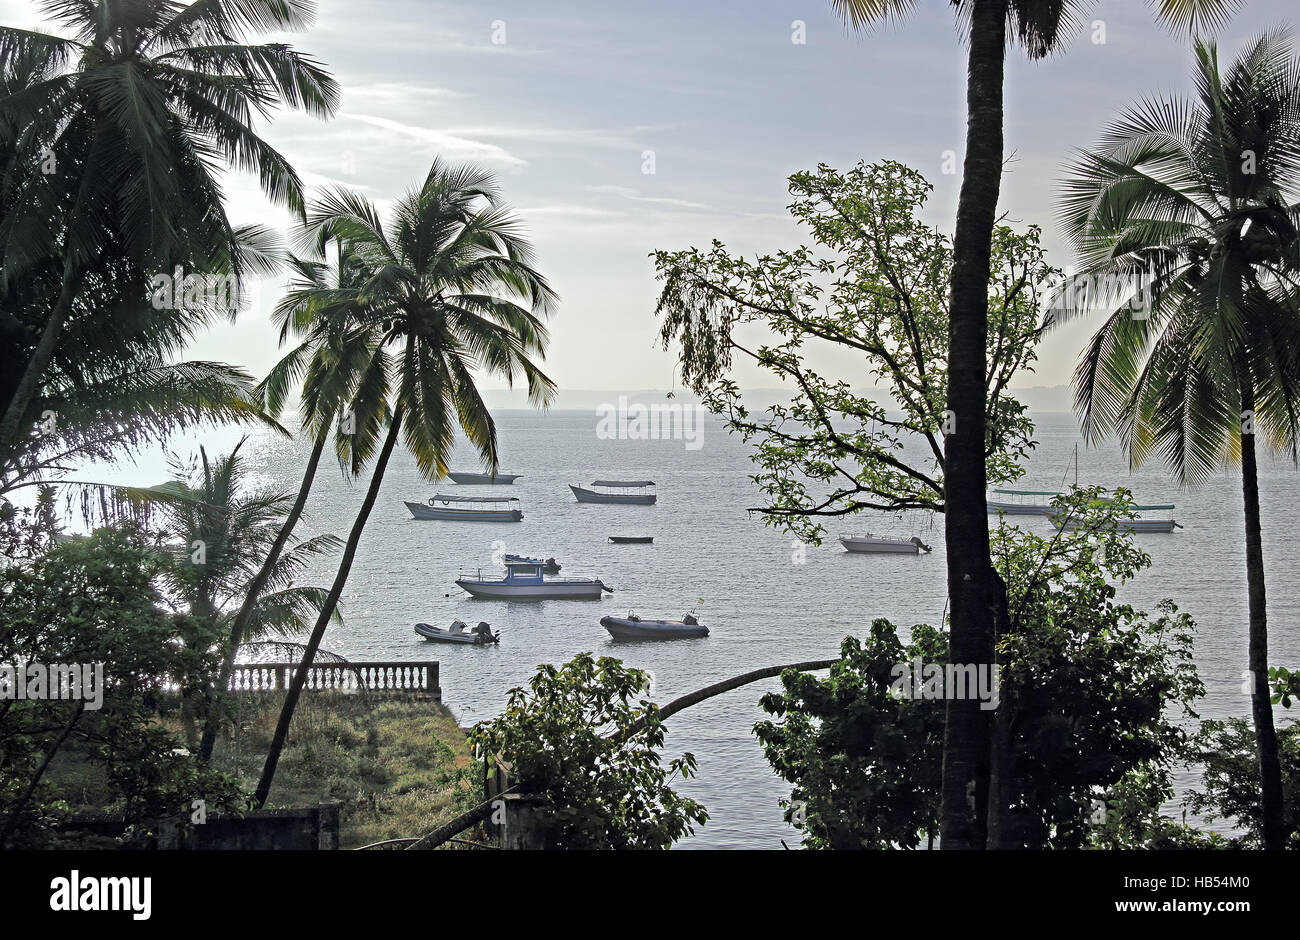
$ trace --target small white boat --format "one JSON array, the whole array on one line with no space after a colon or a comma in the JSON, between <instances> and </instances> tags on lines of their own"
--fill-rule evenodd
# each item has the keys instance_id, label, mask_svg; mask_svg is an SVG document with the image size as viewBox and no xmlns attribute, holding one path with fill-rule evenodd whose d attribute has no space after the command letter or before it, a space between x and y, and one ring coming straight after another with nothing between
<instances>
[{"instance_id":1,"label":"small white boat","mask_svg":"<svg viewBox=\"0 0 1300 940\"><path fill-rule=\"evenodd\" d=\"M656 485L651 481L632 481L599 480L591 482L590 487L601 487L604 491L569 484L569 487L579 502L595 503L641 505L652 505L657 501L657 495L648 489Z\"/></svg>"},{"instance_id":2,"label":"small white boat","mask_svg":"<svg viewBox=\"0 0 1300 940\"><path fill-rule=\"evenodd\" d=\"M922 552L929 552L933 549L918 537L907 538L890 536L877 536L870 533L864 536L845 536L838 539L848 552L855 553L901 553L918 554Z\"/></svg>"},{"instance_id":3,"label":"small white boat","mask_svg":"<svg viewBox=\"0 0 1300 940\"><path fill-rule=\"evenodd\" d=\"M448 477L454 482L461 485L510 485L522 475L516 474L509 474L499 473L495 475L477 472L448 472Z\"/></svg>"},{"instance_id":4,"label":"small white boat","mask_svg":"<svg viewBox=\"0 0 1300 940\"><path fill-rule=\"evenodd\" d=\"M1051 498L1058 496L1058 493L1047 491L1027 491L1000 489L993 489L991 493L1000 496L1009 496L1015 499L1004 500L991 498L986 500L988 513L1004 513L1008 515L1034 515L1049 516L1054 511L1050 502ZM1046 502L1042 497L1048 497Z\"/></svg>"},{"instance_id":5,"label":"small white boat","mask_svg":"<svg viewBox=\"0 0 1300 940\"><path fill-rule=\"evenodd\" d=\"M439 628L423 623L417 623L413 629L416 633L428 640L447 643L467 645L480 645L499 644L500 633L493 633L489 624L481 622L471 631L464 622L457 619L453 621L449 628Z\"/></svg>"},{"instance_id":6,"label":"small white boat","mask_svg":"<svg viewBox=\"0 0 1300 940\"><path fill-rule=\"evenodd\" d=\"M523 512L509 504L520 502L516 497L483 497L451 496L438 494L428 500L427 504L403 501L415 519L493 522L517 522L523 519Z\"/></svg>"},{"instance_id":7,"label":"small white boat","mask_svg":"<svg viewBox=\"0 0 1300 940\"><path fill-rule=\"evenodd\" d=\"M455 583L476 598L526 600L557 599L599 599L605 591L612 593L613 589L607 586L599 579L567 578L546 578L543 567L535 561L506 563L506 574L504 578L483 578L481 572L475 577L459 577Z\"/></svg>"},{"instance_id":8,"label":"small white boat","mask_svg":"<svg viewBox=\"0 0 1300 940\"><path fill-rule=\"evenodd\" d=\"M536 564L541 566L545 574L554 574L559 572L563 566L553 557L541 558L508 553L503 555L503 562L510 563Z\"/></svg>"},{"instance_id":9,"label":"small white boat","mask_svg":"<svg viewBox=\"0 0 1300 940\"><path fill-rule=\"evenodd\" d=\"M624 617L608 616L601 618L600 622L615 639L644 640L662 640L707 637L709 633L708 628L701 624L692 613L688 613L679 621L655 620L644 620L633 612Z\"/></svg>"},{"instance_id":10,"label":"small white boat","mask_svg":"<svg viewBox=\"0 0 1300 940\"><path fill-rule=\"evenodd\" d=\"M1155 518L1117 519L1117 527L1121 530L1137 533L1158 533L1167 534L1184 527L1172 518L1165 519ZM1051 522L1059 529L1075 531L1083 527L1083 522L1076 517L1064 519L1058 515L1052 515ZM1160 504L1158 505L1139 505L1132 507L1136 511L1173 511L1176 507L1172 504Z\"/></svg>"}]
</instances>

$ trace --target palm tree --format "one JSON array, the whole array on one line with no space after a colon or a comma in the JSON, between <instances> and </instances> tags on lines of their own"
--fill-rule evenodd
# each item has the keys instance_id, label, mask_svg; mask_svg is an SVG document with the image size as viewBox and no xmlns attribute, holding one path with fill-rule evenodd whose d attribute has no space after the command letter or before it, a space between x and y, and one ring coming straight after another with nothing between
<instances>
[{"instance_id":1,"label":"palm tree","mask_svg":"<svg viewBox=\"0 0 1300 940\"><path fill-rule=\"evenodd\" d=\"M1056 50L1089 3L1084 0L948 0L962 20L968 43L967 132L964 165L956 219L950 290L948 405L953 432L946 434L944 450L944 504L950 608L950 656L953 663L993 663L995 636L1007 628L1005 586L991 562L985 494L986 350L989 263L1003 161L1003 103L1005 52L1009 35L1022 44L1030 58L1041 58ZM940 847L949 849L984 848L986 841L990 739L989 715L973 700L947 702ZM1235 0L1160 0L1159 17L1189 30L1222 22ZM916 0L831 0L832 6L851 28L859 28L904 16L916 5Z\"/></svg>"},{"instance_id":2,"label":"palm tree","mask_svg":"<svg viewBox=\"0 0 1300 940\"><path fill-rule=\"evenodd\" d=\"M1286 841L1282 781L1267 676L1267 616L1255 439L1296 459L1300 400L1300 202L1300 64L1283 29L1259 36L1222 74L1214 43L1196 44L1196 99L1148 99L1109 125L1097 149L1084 152L1068 170L1060 216L1080 255L1083 277L1136 287L1145 301L1138 316L1126 297L1093 336L1076 371L1076 402L1086 435L1096 439L1117 431L1133 466L1160 455L1183 483L1203 482L1222 464L1241 462L1244 505L1252 708L1258 750L1265 848L1281 849Z\"/></svg>"},{"instance_id":3,"label":"palm tree","mask_svg":"<svg viewBox=\"0 0 1300 940\"><path fill-rule=\"evenodd\" d=\"M293 334L303 337L257 387L268 414L279 416L297 382L302 381L301 426L312 436L313 444L296 497L257 574L248 585L246 596L230 628L230 644L217 682L199 750L200 760L210 759L221 719L220 700L224 697L238 647L255 612L258 595L271 576L303 512L336 417L363 413L363 420L383 419L374 412L378 400L371 391L381 376L376 355L381 346L382 328L359 318L354 298L364 279L361 265L339 242L335 271L326 263L289 256L292 269L298 273L274 312L281 326L280 338L282 345ZM355 477L364 465L348 451L348 434L338 433L340 463ZM328 246L319 243L318 250L323 257Z\"/></svg>"},{"instance_id":4,"label":"palm tree","mask_svg":"<svg viewBox=\"0 0 1300 940\"><path fill-rule=\"evenodd\" d=\"M197 461L186 465L172 457L172 480L151 488L118 488L112 492L118 506L157 532L171 561L164 572L164 593L189 612L198 624L190 639L198 647L224 653L237 642L230 636L236 605L246 597L269 546L280 536L282 521L292 505L291 494L271 488L251 489L247 484L247 467L240 453L245 438L228 454L211 459L201 446ZM325 589L295 583L312 559L337 548L342 542L334 535L322 535L291 543L254 592L255 601L243 635L250 639L272 634L284 636L303 632L325 604ZM187 717L201 693L211 702L211 689L183 689ZM218 683L228 681L229 672L217 676Z\"/></svg>"},{"instance_id":5,"label":"palm tree","mask_svg":"<svg viewBox=\"0 0 1300 940\"><path fill-rule=\"evenodd\" d=\"M364 274L359 284L323 291L326 308L343 304L364 329L378 329L379 341L352 397L365 405L354 416L353 433L343 438L340 457L362 466L379 447L368 489L346 543L336 577L289 688L255 796L256 806L265 805L301 690L332 611L346 583L359 541L399 436L413 456L422 475L433 480L445 476L457 428L477 447L489 472L497 471L496 425L476 386L476 370L526 381L531 402L544 406L555 388L530 357L544 357L547 334L542 318L550 312L557 298L544 277L532 265L532 250L513 211L502 203L492 175L472 167L450 167L436 160L421 186L398 201L386 226L374 205L344 190L327 191L312 207L302 234L305 243L318 247L336 239Z\"/></svg>"},{"instance_id":6,"label":"palm tree","mask_svg":"<svg viewBox=\"0 0 1300 940\"><path fill-rule=\"evenodd\" d=\"M125 261L134 277L183 267L192 272L245 275L237 231L226 218L218 174L218 160L258 173L265 194L299 212L304 208L300 180L284 158L255 133L253 122L283 104L323 117L335 111L339 93L335 82L318 63L283 44L244 45L245 36L259 31L303 28L315 14L309 0L203 0L187 5L167 0L45 0L42 7L66 37L0 26L0 69L8 92L0 101L0 157L5 163L5 188L0 198L0 281L18 281L38 273L47 286L44 303L27 322L4 322L7 338L18 341L7 351L6 373L17 377L5 390L0 447L13 447L35 423L31 408L71 318L80 311L76 300L105 254Z\"/></svg>"}]
</instances>

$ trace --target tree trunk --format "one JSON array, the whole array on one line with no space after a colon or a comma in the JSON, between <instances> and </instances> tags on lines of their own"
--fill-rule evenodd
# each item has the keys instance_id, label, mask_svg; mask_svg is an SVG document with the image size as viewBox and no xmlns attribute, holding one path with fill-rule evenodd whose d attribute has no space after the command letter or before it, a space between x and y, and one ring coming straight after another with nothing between
<instances>
[{"instance_id":1,"label":"tree trunk","mask_svg":"<svg viewBox=\"0 0 1300 940\"><path fill-rule=\"evenodd\" d=\"M1282 850L1288 840L1284 818L1282 778L1268 680L1268 649L1266 595L1258 482L1254 432L1241 434L1242 478L1246 541L1246 557L1249 621L1248 660L1252 695L1251 702L1260 774L1263 841L1267 850ZM1248 382L1243 382L1241 392L1242 410L1254 415L1254 390Z\"/></svg>"},{"instance_id":2,"label":"tree trunk","mask_svg":"<svg viewBox=\"0 0 1300 940\"><path fill-rule=\"evenodd\" d=\"M399 405L394 411L387 436L377 460L369 487L349 535L334 582L319 615L304 653L302 661L291 682L268 753L254 799L256 808L262 808L268 796L281 752L285 744L293 715L315 655L347 581L365 524L376 500L388 462L398 438L404 409Z\"/></svg>"},{"instance_id":3,"label":"tree trunk","mask_svg":"<svg viewBox=\"0 0 1300 940\"><path fill-rule=\"evenodd\" d=\"M1003 79L1006 37L1006 0L975 0L972 4L967 96L968 118L966 149L955 231L950 293L948 410L944 473L945 534L950 605L950 662L986 666L993 664L993 637L1001 580L991 564L985 491L986 359L989 263L1003 160ZM947 700L942 788L941 849L983 849L988 796L989 712L981 710L976 695Z\"/></svg>"},{"instance_id":4,"label":"tree trunk","mask_svg":"<svg viewBox=\"0 0 1300 940\"><path fill-rule=\"evenodd\" d=\"M23 420L32 401L39 391L41 381L53 358L73 303L79 278L76 274L70 251L65 257L61 291L55 307L46 323L40 339L27 363L0 421L0 453L13 454L20 450L20 444L26 430Z\"/></svg>"},{"instance_id":5,"label":"tree trunk","mask_svg":"<svg viewBox=\"0 0 1300 940\"><path fill-rule=\"evenodd\" d=\"M206 763L210 760L221 721L220 709L226 696L238 649L258 600L269 578L301 516L312 487L325 444L329 436L330 421L326 421L313 446L296 500L274 541L261 568L249 586L247 594L232 624L228 641L229 645L214 687L209 697L203 734L199 749L199 760Z\"/></svg>"}]
</instances>

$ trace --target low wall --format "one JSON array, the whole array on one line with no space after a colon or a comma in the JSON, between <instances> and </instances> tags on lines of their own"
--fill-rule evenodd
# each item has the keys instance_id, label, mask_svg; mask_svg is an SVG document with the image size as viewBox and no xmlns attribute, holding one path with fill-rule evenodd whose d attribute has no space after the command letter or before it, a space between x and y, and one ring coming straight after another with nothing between
<instances>
[{"instance_id":1,"label":"low wall","mask_svg":"<svg viewBox=\"0 0 1300 940\"><path fill-rule=\"evenodd\" d=\"M429 697L440 703L439 662L377 662L351 662L344 664L313 664L309 669L303 690L410 694ZM236 665L231 677L230 689L236 692L272 692L285 690L300 667L299 663L259 663Z\"/></svg>"}]
</instances>

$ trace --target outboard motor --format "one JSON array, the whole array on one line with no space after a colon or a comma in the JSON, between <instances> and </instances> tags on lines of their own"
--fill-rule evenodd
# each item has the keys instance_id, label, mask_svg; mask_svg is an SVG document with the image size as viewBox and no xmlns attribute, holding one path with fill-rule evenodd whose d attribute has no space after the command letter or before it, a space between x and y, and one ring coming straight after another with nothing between
<instances>
[{"instance_id":1,"label":"outboard motor","mask_svg":"<svg viewBox=\"0 0 1300 940\"><path fill-rule=\"evenodd\" d=\"M914 536L909 540L921 550L928 553L932 551L931 547L923 542L919 537Z\"/></svg>"}]
</instances>

